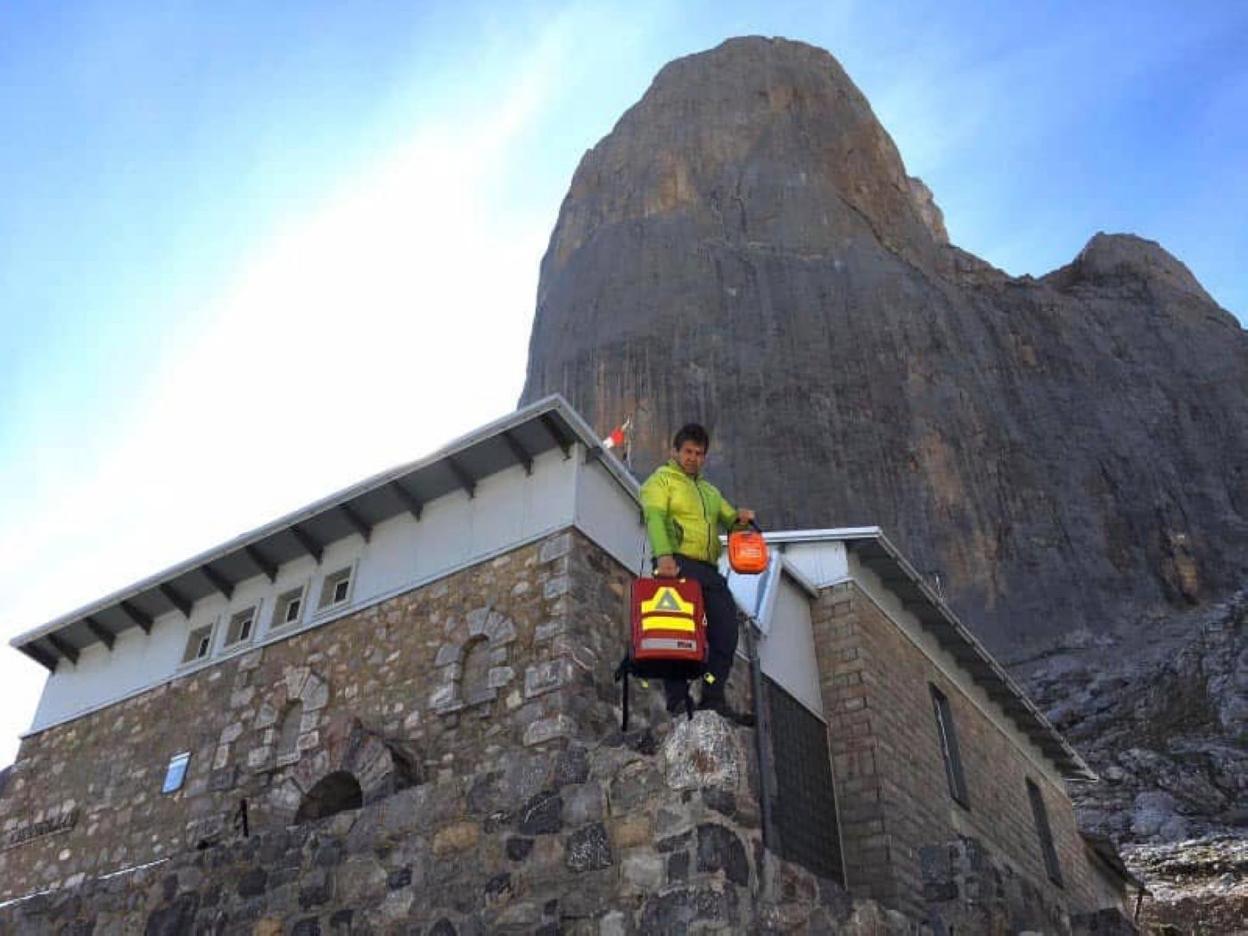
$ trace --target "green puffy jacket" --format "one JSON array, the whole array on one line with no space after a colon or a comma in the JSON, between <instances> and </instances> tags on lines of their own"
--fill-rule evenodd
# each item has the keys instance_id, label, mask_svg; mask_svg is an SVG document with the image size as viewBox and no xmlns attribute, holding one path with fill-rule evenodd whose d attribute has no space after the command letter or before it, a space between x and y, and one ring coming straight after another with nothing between
<instances>
[{"instance_id":1,"label":"green puffy jacket","mask_svg":"<svg viewBox=\"0 0 1248 936\"><path fill-rule=\"evenodd\" d=\"M674 459L656 469L641 487L640 495L650 543L654 557L677 554L714 564L720 555L719 526L729 528L736 518L737 512L714 486L699 476L695 479L685 474Z\"/></svg>"}]
</instances>

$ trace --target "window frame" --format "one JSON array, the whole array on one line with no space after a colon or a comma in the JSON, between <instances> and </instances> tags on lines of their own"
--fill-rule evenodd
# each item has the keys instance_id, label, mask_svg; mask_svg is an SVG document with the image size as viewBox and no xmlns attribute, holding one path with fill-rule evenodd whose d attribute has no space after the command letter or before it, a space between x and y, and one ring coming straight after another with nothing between
<instances>
[{"instance_id":1,"label":"window frame","mask_svg":"<svg viewBox=\"0 0 1248 936\"><path fill-rule=\"evenodd\" d=\"M214 618L211 622L191 628L187 633L187 637L179 667L189 667L212 658L215 651L216 631L219 618ZM203 653L192 656L188 655L192 645L192 639L197 635L205 632L204 637L200 638L201 642L206 641L206 646Z\"/></svg>"},{"instance_id":2,"label":"window frame","mask_svg":"<svg viewBox=\"0 0 1248 936\"><path fill-rule=\"evenodd\" d=\"M229 649L249 644L255 640L261 611L261 602L257 601L232 613L227 620L223 649ZM246 636L235 636L234 632L236 622L250 612L250 629Z\"/></svg>"},{"instance_id":3,"label":"window frame","mask_svg":"<svg viewBox=\"0 0 1248 936\"><path fill-rule=\"evenodd\" d=\"M319 616L331 613L336 610L350 606L354 597L354 590L358 568L358 562L354 561L322 576L315 614ZM340 600L333 600L333 595L344 581L346 585L346 595Z\"/></svg>"},{"instance_id":4,"label":"window frame","mask_svg":"<svg viewBox=\"0 0 1248 936\"><path fill-rule=\"evenodd\" d=\"M191 751L183 751L174 755L169 759L161 787L161 795L171 795L176 793L184 787L189 767L189 762L192 756ZM176 782L171 785L171 779L176 776Z\"/></svg>"},{"instance_id":5,"label":"window frame","mask_svg":"<svg viewBox=\"0 0 1248 936\"><path fill-rule=\"evenodd\" d=\"M952 799L965 810L970 810L969 795L952 708L948 698L934 683L928 683L934 710L938 739L948 787Z\"/></svg>"},{"instance_id":6,"label":"window frame","mask_svg":"<svg viewBox=\"0 0 1248 936\"><path fill-rule=\"evenodd\" d=\"M1043 793L1038 784L1029 777L1025 777L1026 786L1046 872L1050 881L1057 886L1064 888L1064 882L1054 840Z\"/></svg>"},{"instance_id":7,"label":"window frame","mask_svg":"<svg viewBox=\"0 0 1248 936\"><path fill-rule=\"evenodd\" d=\"M310 582L306 580L298 586L283 590L275 596L273 611L270 617L268 630L270 633L283 630L294 630L302 623L307 614L307 601ZM295 619L287 619L286 615L289 605L295 601L299 602L299 609Z\"/></svg>"}]
</instances>

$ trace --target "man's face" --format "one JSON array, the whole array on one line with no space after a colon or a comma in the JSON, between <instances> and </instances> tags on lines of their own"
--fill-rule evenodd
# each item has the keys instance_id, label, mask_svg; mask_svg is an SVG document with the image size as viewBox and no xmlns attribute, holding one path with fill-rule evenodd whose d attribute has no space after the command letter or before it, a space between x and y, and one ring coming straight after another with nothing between
<instances>
[{"instance_id":1,"label":"man's face","mask_svg":"<svg viewBox=\"0 0 1248 936\"><path fill-rule=\"evenodd\" d=\"M695 478L701 471L706 459L706 448L692 441L685 440L679 448L673 450L675 459L684 473Z\"/></svg>"}]
</instances>

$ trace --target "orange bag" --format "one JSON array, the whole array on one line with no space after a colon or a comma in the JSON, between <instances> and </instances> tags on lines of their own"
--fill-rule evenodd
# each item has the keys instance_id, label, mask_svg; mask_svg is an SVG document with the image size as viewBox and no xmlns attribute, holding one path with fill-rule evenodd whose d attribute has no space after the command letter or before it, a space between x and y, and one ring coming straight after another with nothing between
<instances>
[{"instance_id":1,"label":"orange bag","mask_svg":"<svg viewBox=\"0 0 1248 936\"><path fill-rule=\"evenodd\" d=\"M767 570L769 560L768 547L761 531L756 523L751 520L750 525L734 529L728 536L728 551L729 563L733 571L739 574L759 574Z\"/></svg>"}]
</instances>

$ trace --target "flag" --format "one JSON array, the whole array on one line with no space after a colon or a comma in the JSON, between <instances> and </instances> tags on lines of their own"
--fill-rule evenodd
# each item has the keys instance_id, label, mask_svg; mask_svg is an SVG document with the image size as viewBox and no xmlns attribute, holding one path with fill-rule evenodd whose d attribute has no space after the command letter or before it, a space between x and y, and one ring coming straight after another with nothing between
<instances>
[{"instance_id":1,"label":"flag","mask_svg":"<svg viewBox=\"0 0 1248 936\"><path fill-rule=\"evenodd\" d=\"M603 448L612 449L620 447L625 443L626 435L630 428L631 424L631 418L625 420L622 424L613 429L602 441Z\"/></svg>"}]
</instances>

